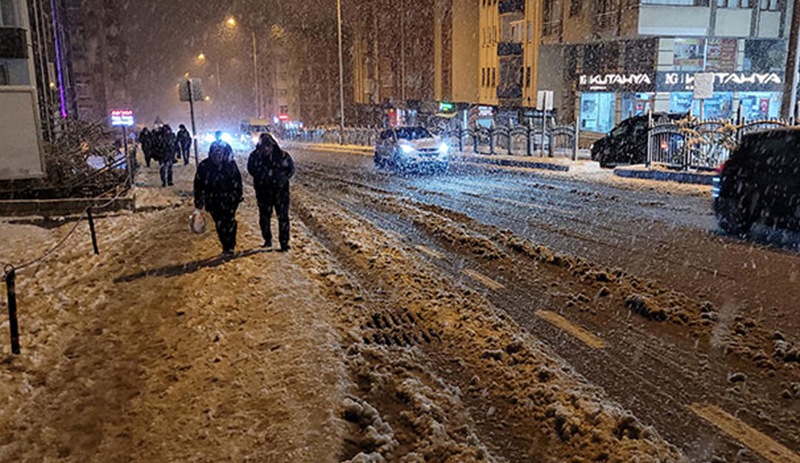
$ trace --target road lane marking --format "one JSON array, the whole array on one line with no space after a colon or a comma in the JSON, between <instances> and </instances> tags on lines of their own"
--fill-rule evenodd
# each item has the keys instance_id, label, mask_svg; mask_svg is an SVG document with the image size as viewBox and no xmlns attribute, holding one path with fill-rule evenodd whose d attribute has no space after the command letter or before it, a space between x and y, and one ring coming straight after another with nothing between
<instances>
[{"instance_id":1,"label":"road lane marking","mask_svg":"<svg viewBox=\"0 0 800 463\"><path fill-rule=\"evenodd\" d=\"M491 289L498 290L506 288L504 285L476 271L469 269L467 269L462 272L467 276L478 282Z\"/></svg>"},{"instance_id":2,"label":"road lane marking","mask_svg":"<svg viewBox=\"0 0 800 463\"><path fill-rule=\"evenodd\" d=\"M437 259L444 259L445 257L444 255L426 246L422 245L418 245L414 247L420 252L429 256L430 257Z\"/></svg>"},{"instance_id":3,"label":"road lane marking","mask_svg":"<svg viewBox=\"0 0 800 463\"><path fill-rule=\"evenodd\" d=\"M800 463L800 455L773 440L769 437L719 408L712 405L694 403L688 408L697 415L715 426L736 440L742 443L772 463Z\"/></svg>"},{"instance_id":4,"label":"road lane marking","mask_svg":"<svg viewBox=\"0 0 800 463\"><path fill-rule=\"evenodd\" d=\"M602 349L606 347L605 343L601 338L581 327L575 325L561 315L550 311L540 310L535 312L536 316L567 333L591 347L595 349Z\"/></svg>"}]
</instances>

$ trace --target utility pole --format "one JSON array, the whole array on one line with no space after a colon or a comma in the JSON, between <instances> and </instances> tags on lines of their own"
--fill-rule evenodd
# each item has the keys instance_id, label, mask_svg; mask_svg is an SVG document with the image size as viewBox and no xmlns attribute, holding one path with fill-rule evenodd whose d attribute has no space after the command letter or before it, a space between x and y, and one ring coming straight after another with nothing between
<instances>
[{"instance_id":1,"label":"utility pole","mask_svg":"<svg viewBox=\"0 0 800 463\"><path fill-rule=\"evenodd\" d=\"M338 35L339 74L340 100L340 144L344 144L344 131L345 125L344 102L344 78L343 74L344 70L343 61L343 50L342 27L342 11L341 0L337 0Z\"/></svg>"},{"instance_id":2,"label":"utility pole","mask_svg":"<svg viewBox=\"0 0 800 463\"><path fill-rule=\"evenodd\" d=\"M797 100L798 68L800 55L798 52L798 34L800 31L800 2L795 1L792 10L792 16L787 57L781 113L783 118L790 119L795 115Z\"/></svg>"},{"instance_id":3,"label":"utility pole","mask_svg":"<svg viewBox=\"0 0 800 463\"><path fill-rule=\"evenodd\" d=\"M256 35L255 30L251 31L252 37L253 58L254 76L254 96L256 108L255 114L257 118L261 119L261 107L258 71L257 46L257 39Z\"/></svg>"},{"instance_id":4,"label":"utility pole","mask_svg":"<svg viewBox=\"0 0 800 463\"><path fill-rule=\"evenodd\" d=\"M401 85L401 99L405 104L406 100L406 45L405 41L406 37L405 29L406 17L405 0L400 0L401 16Z\"/></svg>"}]
</instances>

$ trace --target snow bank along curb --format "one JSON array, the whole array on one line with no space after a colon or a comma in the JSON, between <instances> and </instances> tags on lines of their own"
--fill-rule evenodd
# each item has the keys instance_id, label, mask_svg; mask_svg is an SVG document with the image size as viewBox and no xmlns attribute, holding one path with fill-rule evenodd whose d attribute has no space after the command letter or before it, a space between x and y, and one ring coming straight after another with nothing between
<instances>
[{"instance_id":1,"label":"snow bank along curb","mask_svg":"<svg viewBox=\"0 0 800 463\"><path fill-rule=\"evenodd\" d=\"M618 177L638 179L662 181L669 181L681 183L712 186L716 174L712 173L679 171L656 169L648 169L642 166L631 166L633 167L615 168L614 173Z\"/></svg>"},{"instance_id":2,"label":"snow bank along curb","mask_svg":"<svg viewBox=\"0 0 800 463\"><path fill-rule=\"evenodd\" d=\"M477 163L494 165L506 167L516 167L563 172L591 172L599 170L599 164L591 161L574 161L564 158L529 157L523 156L489 155L462 153L453 153L451 160L461 163ZM285 146L292 148L338 153L362 155L371 157L374 153L374 148L366 146L289 142Z\"/></svg>"},{"instance_id":3,"label":"snow bank along curb","mask_svg":"<svg viewBox=\"0 0 800 463\"><path fill-rule=\"evenodd\" d=\"M109 202L109 198L65 198L61 199L33 200L0 200L0 216L62 216L83 213L87 208L105 204ZM126 210L133 210L135 202L133 189L124 197L116 199L103 208L103 212Z\"/></svg>"}]
</instances>

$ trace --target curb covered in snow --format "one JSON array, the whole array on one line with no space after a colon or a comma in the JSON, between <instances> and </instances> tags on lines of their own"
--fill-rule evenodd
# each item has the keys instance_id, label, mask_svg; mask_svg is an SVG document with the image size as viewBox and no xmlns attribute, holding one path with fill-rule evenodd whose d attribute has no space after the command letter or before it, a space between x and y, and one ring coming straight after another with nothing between
<instances>
[{"instance_id":1,"label":"curb covered in snow","mask_svg":"<svg viewBox=\"0 0 800 463\"><path fill-rule=\"evenodd\" d=\"M643 166L630 166L632 167L618 168L614 168L614 174L618 177L662 181L669 181L681 183L703 185L712 185L716 173L704 172L694 172L654 169L649 169Z\"/></svg>"}]
</instances>

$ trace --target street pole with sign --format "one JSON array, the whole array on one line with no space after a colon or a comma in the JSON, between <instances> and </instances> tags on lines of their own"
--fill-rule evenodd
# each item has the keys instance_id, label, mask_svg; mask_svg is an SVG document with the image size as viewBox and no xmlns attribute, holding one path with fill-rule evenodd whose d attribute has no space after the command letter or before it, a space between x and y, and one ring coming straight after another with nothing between
<instances>
[{"instance_id":1,"label":"street pole with sign","mask_svg":"<svg viewBox=\"0 0 800 463\"><path fill-rule=\"evenodd\" d=\"M128 137L127 128L135 124L134 114L132 110L126 109L116 109L111 111L111 125L114 126L121 127L123 142L123 147L126 164L131 186L134 186L135 174L134 168L135 160L129 156L128 143Z\"/></svg>"},{"instance_id":2,"label":"street pole with sign","mask_svg":"<svg viewBox=\"0 0 800 463\"><path fill-rule=\"evenodd\" d=\"M696 73L694 81L694 99L700 100L700 120L704 120L705 100L713 98L714 88L714 83L715 75L712 73Z\"/></svg>"},{"instance_id":3,"label":"street pole with sign","mask_svg":"<svg viewBox=\"0 0 800 463\"><path fill-rule=\"evenodd\" d=\"M194 104L195 101L202 101L204 100L201 83L200 79L187 79L179 85L179 97L180 101L189 103L190 115L192 127L193 144L194 150L195 164L199 166L198 142L197 137L196 122Z\"/></svg>"}]
</instances>

